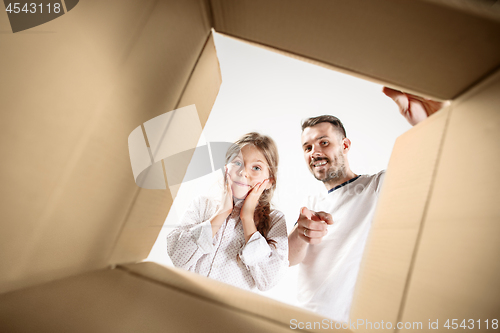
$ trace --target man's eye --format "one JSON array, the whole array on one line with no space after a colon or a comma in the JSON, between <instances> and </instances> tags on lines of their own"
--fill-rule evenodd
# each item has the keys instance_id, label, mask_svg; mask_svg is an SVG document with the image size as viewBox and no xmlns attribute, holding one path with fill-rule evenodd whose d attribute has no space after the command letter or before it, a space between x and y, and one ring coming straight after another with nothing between
<instances>
[{"instance_id":1,"label":"man's eye","mask_svg":"<svg viewBox=\"0 0 500 333\"><path fill-rule=\"evenodd\" d=\"M310 151L311 149L311 147L307 147L303 150L306 152Z\"/></svg>"},{"instance_id":2,"label":"man's eye","mask_svg":"<svg viewBox=\"0 0 500 333\"><path fill-rule=\"evenodd\" d=\"M322 145L328 145L328 141L324 141L323 140Z\"/></svg>"}]
</instances>

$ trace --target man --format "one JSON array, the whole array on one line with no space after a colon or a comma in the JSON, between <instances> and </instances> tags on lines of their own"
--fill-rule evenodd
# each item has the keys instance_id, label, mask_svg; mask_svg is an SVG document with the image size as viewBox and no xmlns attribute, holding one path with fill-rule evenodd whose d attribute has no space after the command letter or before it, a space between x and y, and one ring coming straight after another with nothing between
<instances>
[{"instance_id":1,"label":"man","mask_svg":"<svg viewBox=\"0 0 500 333\"><path fill-rule=\"evenodd\" d=\"M328 192L327 194L310 198L306 206L302 208L296 225L289 236L289 258L290 266L300 264L299 273L299 300L306 308L337 321L348 321L354 289L363 252L383 180L385 170L373 175L357 175L351 170L347 156L351 145L341 121L333 116L325 115L307 119L302 126L302 147L305 160L315 178L323 182ZM397 103L403 116L414 126L442 107L443 103L432 101L385 87L383 92Z\"/></svg>"}]
</instances>

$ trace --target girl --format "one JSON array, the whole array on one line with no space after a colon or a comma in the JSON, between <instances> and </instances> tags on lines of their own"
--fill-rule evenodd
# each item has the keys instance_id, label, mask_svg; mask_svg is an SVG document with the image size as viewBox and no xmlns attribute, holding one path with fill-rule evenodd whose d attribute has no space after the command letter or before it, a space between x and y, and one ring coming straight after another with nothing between
<instances>
[{"instance_id":1,"label":"girl","mask_svg":"<svg viewBox=\"0 0 500 333\"><path fill-rule=\"evenodd\" d=\"M225 189L223 197L220 201L205 197L198 197L186 212L181 225L170 233L167 238L168 253L174 265L245 289L267 290L276 284L281 274L288 265L288 246L286 225L284 216L281 212L270 208L270 202L276 187L278 156L276 145L270 137L256 133L248 133L235 142L227 151L224 181Z\"/></svg>"}]
</instances>

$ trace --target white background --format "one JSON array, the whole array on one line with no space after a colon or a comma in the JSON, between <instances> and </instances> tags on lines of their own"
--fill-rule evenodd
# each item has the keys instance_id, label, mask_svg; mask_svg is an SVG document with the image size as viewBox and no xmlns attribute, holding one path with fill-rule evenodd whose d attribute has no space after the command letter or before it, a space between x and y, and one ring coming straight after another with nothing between
<instances>
[{"instance_id":1,"label":"white background","mask_svg":"<svg viewBox=\"0 0 500 333\"><path fill-rule=\"evenodd\" d=\"M381 92L382 86L294 59L220 35L215 33L215 41L222 74L223 83L198 145L216 141L233 142L246 132L255 131L271 136L277 144L280 156L277 189L273 201L275 208L280 210L286 215L288 230L292 229L305 196L325 189L324 185L311 175L303 159L300 142L301 122L308 117L331 113L341 119L352 145L348 158L352 171L357 174L372 174L386 168L396 138L411 127L399 113L396 105ZM222 189L220 171L182 184L176 197L165 224L147 260L166 265L172 265L166 250L166 236L179 222L183 212L194 197L205 194L216 195ZM290 304L296 304L296 267L291 267L276 288L262 294Z\"/></svg>"}]
</instances>

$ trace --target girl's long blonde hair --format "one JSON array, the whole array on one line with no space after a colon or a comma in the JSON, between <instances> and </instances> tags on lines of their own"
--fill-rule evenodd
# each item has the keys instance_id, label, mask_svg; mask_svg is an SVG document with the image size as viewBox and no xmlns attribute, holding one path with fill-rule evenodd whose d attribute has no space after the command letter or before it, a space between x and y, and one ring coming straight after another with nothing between
<instances>
[{"instance_id":1,"label":"girl's long blonde hair","mask_svg":"<svg viewBox=\"0 0 500 333\"><path fill-rule=\"evenodd\" d=\"M254 220L256 224L257 231L261 233L268 243L275 246L275 241L271 239L268 239L268 234L271 227L270 214L270 206L273 195L276 188L279 157L277 148L275 142L268 136L260 134L255 132L251 132L244 135L235 142L226 152L226 164L230 163L239 153L244 146L252 145L258 149L264 156L269 168L269 178L273 180L271 188L264 190L255 209Z\"/></svg>"}]
</instances>

